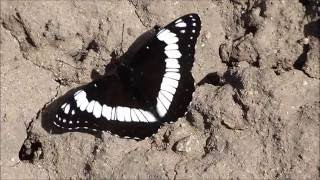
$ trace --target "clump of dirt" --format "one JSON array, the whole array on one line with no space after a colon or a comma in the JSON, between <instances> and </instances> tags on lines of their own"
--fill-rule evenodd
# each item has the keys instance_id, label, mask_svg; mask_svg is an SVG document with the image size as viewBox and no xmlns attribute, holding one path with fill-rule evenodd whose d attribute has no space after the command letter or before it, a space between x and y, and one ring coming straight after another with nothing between
<instances>
[{"instance_id":1,"label":"clump of dirt","mask_svg":"<svg viewBox=\"0 0 320 180\"><path fill-rule=\"evenodd\" d=\"M233 178L246 179L319 179L320 173L319 167L320 89L320 54L319 29L320 23L319 0L276 1L272 0L194 1L152 1L130 0L106 2L102 1L30 2L1 1L1 179L69 179L88 178L145 179L229 179ZM120 138L104 132L100 134L89 134L78 132L59 134L51 134L40 124L47 112L48 106L54 106L54 100L73 88L89 82L97 75L105 73L105 65L122 55L139 36L156 25L162 26L180 16L191 12L198 13L202 20L202 30L197 43L193 75L197 84L192 103L186 116L174 123L163 126L155 136L141 141Z\"/></svg>"}]
</instances>

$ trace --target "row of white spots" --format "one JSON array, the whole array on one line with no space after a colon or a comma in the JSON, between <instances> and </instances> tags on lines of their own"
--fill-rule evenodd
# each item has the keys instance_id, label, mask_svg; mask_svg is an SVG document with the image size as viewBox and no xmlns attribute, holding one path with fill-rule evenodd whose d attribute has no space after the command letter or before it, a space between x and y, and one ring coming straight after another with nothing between
<instances>
[{"instance_id":1,"label":"row of white spots","mask_svg":"<svg viewBox=\"0 0 320 180\"><path fill-rule=\"evenodd\" d=\"M53 121L54 125L56 125L58 127L65 129L71 130L76 129L76 130L81 129L85 129L86 130L90 128L86 127L87 126L82 127L78 126L74 127L70 127L66 128L66 127L60 125L54 121L54 123ZM91 128L90 129L93 131L97 131L97 129Z\"/></svg>"},{"instance_id":2,"label":"row of white spots","mask_svg":"<svg viewBox=\"0 0 320 180\"><path fill-rule=\"evenodd\" d=\"M73 129L77 130L82 129L87 130L90 128L88 127L84 127L86 126L82 127L78 127L80 126L75 127L71 127L65 128L67 127L62 126L55 122L53 122L55 126L59 127L63 129L73 130ZM128 139L132 138L137 140L142 139L138 137L134 137L124 136L122 137ZM120 137L116 134L114 134L109 131L105 131L118 137ZM94 128L91 128L89 129L96 132L98 130Z\"/></svg>"},{"instance_id":3,"label":"row of white spots","mask_svg":"<svg viewBox=\"0 0 320 180\"><path fill-rule=\"evenodd\" d=\"M147 111L140 109L125 107L120 106L112 107L109 106L104 104L102 105L97 101L94 100L88 101L86 92L82 90L80 90L75 93L74 98L76 102L77 107L82 111L87 111L88 113L92 113L94 117L99 118L103 117L107 119L108 120L115 120L127 122L154 122L158 120L153 116L153 114Z\"/></svg>"},{"instance_id":4,"label":"row of white spots","mask_svg":"<svg viewBox=\"0 0 320 180\"><path fill-rule=\"evenodd\" d=\"M188 26L187 25L186 23L181 20L183 19L179 19L174 23L176 23L175 26L180 28ZM188 16L193 19L190 19L193 21L192 26L194 26L195 28L196 24L194 21L196 21L195 17L194 19L192 15ZM180 30L180 33L185 33L186 31L187 30L184 29ZM194 29L193 28L192 33L194 33L197 31ZM191 39L193 39L192 35L190 38Z\"/></svg>"},{"instance_id":5,"label":"row of white spots","mask_svg":"<svg viewBox=\"0 0 320 180\"><path fill-rule=\"evenodd\" d=\"M63 123L67 123L67 120L66 119L62 119L62 118L57 115L59 114L56 114L56 119L58 119L58 121L62 121ZM73 121L69 120L71 121L68 121L69 124L73 124ZM76 123L77 124L79 124L81 122L77 120ZM88 123L88 121L85 121L85 123Z\"/></svg>"},{"instance_id":6,"label":"row of white spots","mask_svg":"<svg viewBox=\"0 0 320 180\"><path fill-rule=\"evenodd\" d=\"M180 66L178 59L182 56L181 52L179 51L179 47L177 43L179 40L175 33L174 33L167 29L163 29L157 34L157 38L161 41L166 42L165 53L167 57L165 60L166 64L166 68L164 76L161 83L160 90L158 94L156 107L158 113L160 117L164 117L166 114L170 106L177 87L181 76L179 72ZM177 19L175 27L186 27L186 23L181 19Z\"/></svg>"},{"instance_id":7,"label":"row of white spots","mask_svg":"<svg viewBox=\"0 0 320 180\"><path fill-rule=\"evenodd\" d=\"M198 25L195 23L196 19L192 17L194 16L190 15L188 16L193 19L190 19L193 21L192 26L196 27L194 26ZM197 32L193 29L192 32L193 33ZM190 39L191 39L191 38L190 37Z\"/></svg>"}]
</instances>

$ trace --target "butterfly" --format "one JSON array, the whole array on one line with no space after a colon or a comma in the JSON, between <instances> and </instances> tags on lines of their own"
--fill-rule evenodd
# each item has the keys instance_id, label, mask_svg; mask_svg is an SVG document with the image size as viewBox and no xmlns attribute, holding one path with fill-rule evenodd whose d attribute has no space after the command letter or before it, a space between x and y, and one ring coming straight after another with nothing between
<instances>
[{"instance_id":1,"label":"butterfly","mask_svg":"<svg viewBox=\"0 0 320 180\"><path fill-rule=\"evenodd\" d=\"M184 116L192 99L192 95L195 89L194 82L191 72L194 60L195 48L196 42L200 33L201 25L201 20L197 14L188 14L181 17L164 27L159 29L150 39L145 42L130 59L119 64L116 69L116 73L105 76L86 85L66 97L64 101L58 104L57 110L54 114L53 123L56 127L69 131L78 131L82 130L95 131L107 131L120 137L141 138L152 136L165 122L174 122L180 117Z\"/></svg>"}]
</instances>

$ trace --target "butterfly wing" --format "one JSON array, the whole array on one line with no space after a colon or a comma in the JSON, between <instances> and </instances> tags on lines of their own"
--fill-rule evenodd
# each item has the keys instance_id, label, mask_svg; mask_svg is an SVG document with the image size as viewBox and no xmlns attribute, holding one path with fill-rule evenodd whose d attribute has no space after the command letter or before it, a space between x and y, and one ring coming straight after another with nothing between
<instances>
[{"instance_id":1,"label":"butterfly wing","mask_svg":"<svg viewBox=\"0 0 320 180\"><path fill-rule=\"evenodd\" d=\"M65 99L58 105L58 109L53 122L55 126L56 126L67 131L92 131L103 130L124 137L132 137L143 138L155 133L160 126L161 125L157 118L151 113L150 108L147 107L144 102L137 98L136 94L127 87L118 76L109 76L92 82L80 88L75 92L70 95L67 95Z\"/></svg>"},{"instance_id":2,"label":"butterfly wing","mask_svg":"<svg viewBox=\"0 0 320 180\"><path fill-rule=\"evenodd\" d=\"M199 16L195 14L188 14L176 20L163 28L143 46L142 46L128 63L119 66L117 70L118 76L110 76L94 81L83 87L65 99L62 103L58 105L58 109L55 115L54 124L59 127L68 131L87 130L103 130L123 136L143 138L153 135L163 123L173 121L184 115L191 100L194 89L194 81L191 74L191 70L194 60L195 44L201 28L201 24Z\"/></svg>"},{"instance_id":3,"label":"butterfly wing","mask_svg":"<svg viewBox=\"0 0 320 180\"><path fill-rule=\"evenodd\" d=\"M191 101L194 90L194 80L191 73L191 69L194 61L195 45L201 29L201 22L199 16L196 14L188 14L172 22L160 30L155 37L151 39L148 43L140 49L128 66L130 70L133 69L132 74L123 76L133 78L133 81L138 92L141 92L143 99L150 103L147 105L154 107L155 115L163 122L168 122L177 120L179 117L183 116L187 109L187 107Z\"/></svg>"}]
</instances>

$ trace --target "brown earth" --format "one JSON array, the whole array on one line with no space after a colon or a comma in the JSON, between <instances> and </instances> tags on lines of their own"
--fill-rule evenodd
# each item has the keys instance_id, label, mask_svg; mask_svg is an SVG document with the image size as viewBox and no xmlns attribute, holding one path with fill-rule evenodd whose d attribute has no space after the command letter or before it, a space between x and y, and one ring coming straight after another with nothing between
<instances>
[{"instance_id":1,"label":"brown earth","mask_svg":"<svg viewBox=\"0 0 320 180\"><path fill-rule=\"evenodd\" d=\"M130 0L122 1L1 1L1 179L76 179L80 178L155 179L229 179L233 178L246 179L320 179L319 146L319 110L320 14L320 0L249 0L153 1ZM191 12L198 13L201 17L203 26L196 48L196 60L194 64L193 73L197 86L190 110L187 115L174 123L163 126L154 137L139 141L124 139L105 133L100 138L84 133L67 133L60 135L49 134L41 125L42 115L45 108L58 97L73 88L91 81L92 69L103 75L104 67L111 59L114 54L121 55L144 32L151 29L155 25L164 25L178 17ZM26 160L19 160L19 152L24 143L30 157Z\"/></svg>"}]
</instances>

